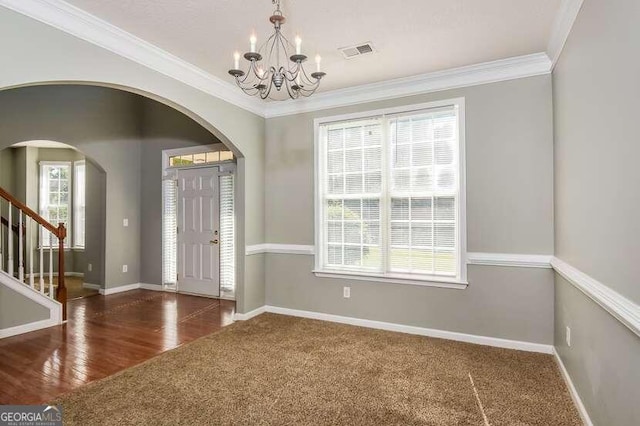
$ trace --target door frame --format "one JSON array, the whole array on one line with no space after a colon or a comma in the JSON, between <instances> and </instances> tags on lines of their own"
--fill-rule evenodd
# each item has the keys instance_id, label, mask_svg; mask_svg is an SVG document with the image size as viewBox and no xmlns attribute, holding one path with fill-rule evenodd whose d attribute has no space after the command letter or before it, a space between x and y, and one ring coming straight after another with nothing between
<instances>
[{"instance_id":1,"label":"door frame","mask_svg":"<svg viewBox=\"0 0 640 426\"><path fill-rule=\"evenodd\" d=\"M218 176L226 174L234 176L234 180L237 184L237 172L236 159L232 160L187 166L170 167L170 158L176 156L194 154L205 152L215 152L229 149L222 143L216 144L204 145L162 150L162 177L160 181L161 191L161 197L160 212L164 208L165 196L163 185L168 180L177 182L177 171L183 169L190 169L208 167L218 167ZM242 200L239 199L240 193L236 188L234 191L234 199L236 222L236 228L234 246L234 255L235 259L239 259L240 239L241 232L239 232L238 226L242 226L238 213L238 207ZM178 283L173 284L165 282L164 271L165 246L164 239L161 234L161 245L162 257L161 261L162 275L162 281L161 286L163 291L174 292L178 292ZM237 300L239 280L242 275L240 273L240 265L237 260L234 273L235 277L235 282L234 297L223 296L221 292L219 299ZM162 218L161 233L164 228L164 218ZM176 272L178 266L176 261Z\"/></svg>"}]
</instances>

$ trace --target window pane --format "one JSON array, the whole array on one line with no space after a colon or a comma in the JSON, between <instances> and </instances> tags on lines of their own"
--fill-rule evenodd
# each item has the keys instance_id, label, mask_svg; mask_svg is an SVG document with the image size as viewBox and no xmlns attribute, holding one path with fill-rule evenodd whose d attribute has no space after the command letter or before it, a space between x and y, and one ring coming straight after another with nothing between
<instances>
[{"instance_id":1,"label":"window pane","mask_svg":"<svg viewBox=\"0 0 640 426\"><path fill-rule=\"evenodd\" d=\"M435 214L435 220L455 220L455 199L452 197L445 197L447 198L438 197L435 201L436 205Z\"/></svg>"},{"instance_id":2,"label":"window pane","mask_svg":"<svg viewBox=\"0 0 640 426\"><path fill-rule=\"evenodd\" d=\"M359 246L355 247L351 246L345 246L344 253L344 264L348 266L359 266L361 263L361 247Z\"/></svg>"},{"instance_id":3,"label":"window pane","mask_svg":"<svg viewBox=\"0 0 640 426\"><path fill-rule=\"evenodd\" d=\"M361 147L363 142L363 129L360 125L356 127L350 127L345 129L345 149Z\"/></svg>"},{"instance_id":4,"label":"window pane","mask_svg":"<svg viewBox=\"0 0 640 426\"><path fill-rule=\"evenodd\" d=\"M373 194L380 193L382 188L382 172L378 171L371 173L366 173L364 176L364 192L368 194Z\"/></svg>"},{"instance_id":5,"label":"window pane","mask_svg":"<svg viewBox=\"0 0 640 426\"><path fill-rule=\"evenodd\" d=\"M362 200L363 219L368 220L380 220L380 201L376 199L374 200L367 200Z\"/></svg>"},{"instance_id":6,"label":"window pane","mask_svg":"<svg viewBox=\"0 0 640 426\"><path fill-rule=\"evenodd\" d=\"M341 129L328 130L328 150L343 150L343 145L344 131L345 130Z\"/></svg>"},{"instance_id":7,"label":"window pane","mask_svg":"<svg viewBox=\"0 0 640 426\"><path fill-rule=\"evenodd\" d=\"M343 263L342 250L342 246L330 245L329 244L328 249L327 263L331 265L342 265Z\"/></svg>"},{"instance_id":8,"label":"window pane","mask_svg":"<svg viewBox=\"0 0 640 426\"><path fill-rule=\"evenodd\" d=\"M349 150L345 151L345 172L361 172L363 164L362 163L362 149L356 149L354 150Z\"/></svg>"},{"instance_id":9,"label":"window pane","mask_svg":"<svg viewBox=\"0 0 640 426\"><path fill-rule=\"evenodd\" d=\"M342 222L329 222L327 229L327 239L328 243L333 243L342 244L343 226Z\"/></svg>"},{"instance_id":10,"label":"window pane","mask_svg":"<svg viewBox=\"0 0 640 426\"><path fill-rule=\"evenodd\" d=\"M345 189L347 194L359 194L363 193L363 174L350 174L346 176Z\"/></svg>"},{"instance_id":11,"label":"window pane","mask_svg":"<svg viewBox=\"0 0 640 426\"><path fill-rule=\"evenodd\" d=\"M330 220L336 220L334 219L341 220L342 218L342 200L330 200L328 201L327 212L327 218Z\"/></svg>"},{"instance_id":12,"label":"window pane","mask_svg":"<svg viewBox=\"0 0 640 426\"><path fill-rule=\"evenodd\" d=\"M344 173L344 156L342 151L336 151L328 153L327 170L329 173Z\"/></svg>"},{"instance_id":13,"label":"window pane","mask_svg":"<svg viewBox=\"0 0 640 426\"><path fill-rule=\"evenodd\" d=\"M409 223L391 223L391 245L396 246L409 247Z\"/></svg>"},{"instance_id":14,"label":"window pane","mask_svg":"<svg viewBox=\"0 0 640 426\"><path fill-rule=\"evenodd\" d=\"M219 154L220 158L218 159L221 161L226 161L233 160L233 153L230 151L221 151Z\"/></svg>"},{"instance_id":15,"label":"window pane","mask_svg":"<svg viewBox=\"0 0 640 426\"><path fill-rule=\"evenodd\" d=\"M401 199L395 198L391 200L391 221L403 220L404 221L409 220L409 199Z\"/></svg>"},{"instance_id":16,"label":"window pane","mask_svg":"<svg viewBox=\"0 0 640 426\"><path fill-rule=\"evenodd\" d=\"M411 216L413 220L432 220L432 198L411 198Z\"/></svg>"},{"instance_id":17,"label":"window pane","mask_svg":"<svg viewBox=\"0 0 640 426\"><path fill-rule=\"evenodd\" d=\"M362 203L361 200L344 200L344 220L361 220L362 216L361 215L361 207Z\"/></svg>"},{"instance_id":18,"label":"window pane","mask_svg":"<svg viewBox=\"0 0 640 426\"><path fill-rule=\"evenodd\" d=\"M363 243L369 245L378 245L380 242L380 222L369 221L363 223Z\"/></svg>"},{"instance_id":19,"label":"window pane","mask_svg":"<svg viewBox=\"0 0 640 426\"><path fill-rule=\"evenodd\" d=\"M358 270L367 268L382 271L382 265L389 265L389 272L455 275L457 266L457 241L458 163L457 114L454 108L445 107L413 113L330 124L322 131L325 169L321 171L325 183L321 187L326 204L324 215L325 263ZM381 211L382 206L389 210Z\"/></svg>"},{"instance_id":20,"label":"window pane","mask_svg":"<svg viewBox=\"0 0 640 426\"><path fill-rule=\"evenodd\" d=\"M411 246L414 247L429 247L429 248L433 246L433 236L432 234L433 228L431 223L411 223Z\"/></svg>"},{"instance_id":21,"label":"window pane","mask_svg":"<svg viewBox=\"0 0 640 426\"><path fill-rule=\"evenodd\" d=\"M194 155L194 164L203 164L207 162L207 154L205 153L199 153ZM217 159L219 159L219 154L215 152Z\"/></svg>"}]
</instances>

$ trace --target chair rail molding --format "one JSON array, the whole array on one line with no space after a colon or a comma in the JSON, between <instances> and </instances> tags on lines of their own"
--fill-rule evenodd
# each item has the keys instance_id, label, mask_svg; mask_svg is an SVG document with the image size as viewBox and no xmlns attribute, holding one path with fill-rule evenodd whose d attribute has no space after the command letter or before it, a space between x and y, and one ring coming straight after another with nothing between
<instances>
[{"instance_id":1,"label":"chair rail molding","mask_svg":"<svg viewBox=\"0 0 640 426\"><path fill-rule=\"evenodd\" d=\"M640 337L640 306L607 286L558 258L554 257L551 262L554 270L574 286L599 305Z\"/></svg>"},{"instance_id":2,"label":"chair rail molding","mask_svg":"<svg viewBox=\"0 0 640 426\"><path fill-rule=\"evenodd\" d=\"M266 243L262 244L252 245L246 247L246 256L265 253L283 254L306 255L314 255L315 251L315 247L311 245L283 244Z\"/></svg>"},{"instance_id":3,"label":"chair rail molding","mask_svg":"<svg viewBox=\"0 0 640 426\"><path fill-rule=\"evenodd\" d=\"M472 265L494 266L513 267L536 268L540 268L551 269L551 263L552 255L511 254L497 253L487 253L467 252L467 264Z\"/></svg>"}]
</instances>

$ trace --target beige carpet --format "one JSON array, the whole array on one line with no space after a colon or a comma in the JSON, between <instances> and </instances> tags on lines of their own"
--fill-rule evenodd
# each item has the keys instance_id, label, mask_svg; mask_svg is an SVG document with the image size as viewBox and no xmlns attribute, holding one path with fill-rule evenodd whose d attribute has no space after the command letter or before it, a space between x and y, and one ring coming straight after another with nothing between
<instances>
[{"instance_id":1,"label":"beige carpet","mask_svg":"<svg viewBox=\"0 0 640 426\"><path fill-rule=\"evenodd\" d=\"M55 402L63 404L65 424L91 425L104 424L170 424L199 425L209 424L322 425L580 425L580 420L553 358L549 355L535 354L270 314L264 314L247 322L236 323L218 332L64 396Z\"/></svg>"}]
</instances>

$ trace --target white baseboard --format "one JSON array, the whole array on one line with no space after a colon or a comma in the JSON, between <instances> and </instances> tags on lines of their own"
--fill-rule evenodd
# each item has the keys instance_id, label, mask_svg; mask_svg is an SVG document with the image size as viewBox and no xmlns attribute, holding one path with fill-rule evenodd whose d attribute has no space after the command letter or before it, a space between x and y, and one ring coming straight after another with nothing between
<instances>
[{"instance_id":1,"label":"white baseboard","mask_svg":"<svg viewBox=\"0 0 640 426\"><path fill-rule=\"evenodd\" d=\"M555 359L561 372L561 374L565 382L576 407L583 422L587 426L594 426L585 407L574 385L568 372L565 367L563 362L559 354L554 347L553 354Z\"/></svg>"},{"instance_id":2,"label":"white baseboard","mask_svg":"<svg viewBox=\"0 0 640 426\"><path fill-rule=\"evenodd\" d=\"M145 283L140 283L140 287L139 288L152 291L167 291L162 285L158 285Z\"/></svg>"},{"instance_id":3,"label":"white baseboard","mask_svg":"<svg viewBox=\"0 0 640 426\"><path fill-rule=\"evenodd\" d=\"M97 284L95 284L83 282L82 287L84 288L96 290L100 290L101 288L101 286Z\"/></svg>"},{"instance_id":4,"label":"white baseboard","mask_svg":"<svg viewBox=\"0 0 640 426\"><path fill-rule=\"evenodd\" d=\"M243 321L248 320L265 312L267 312L267 306L263 306L244 314L238 313L234 313L234 320L239 321Z\"/></svg>"},{"instance_id":5,"label":"white baseboard","mask_svg":"<svg viewBox=\"0 0 640 426\"><path fill-rule=\"evenodd\" d=\"M53 319L46 319L30 323L3 329L0 329L0 339L34 331L54 326L60 324L59 322Z\"/></svg>"},{"instance_id":6,"label":"white baseboard","mask_svg":"<svg viewBox=\"0 0 640 426\"><path fill-rule=\"evenodd\" d=\"M64 276L67 277L84 277L84 273L80 272L65 272ZM35 273L33 274L34 278L38 278L40 277L40 273ZM50 275L46 272L45 271L44 276L45 278L49 276ZM25 277L29 279L30 275L31 274L25 274ZM52 276L57 277L57 272L54 272Z\"/></svg>"},{"instance_id":7,"label":"white baseboard","mask_svg":"<svg viewBox=\"0 0 640 426\"><path fill-rule=\"evenodd\" d=\"M457 332L433 329L385 322L348 317L330 314L285 308L266 305L251 312L243 315L249 318L258 315L263 312L267 312L332 322L377 329L424 336L464 342L489 346L533 352L549 354L553 354L553 346L549 345L491 337L466 334Z\"/></svg>"},{"instance_id":8,"label":"white baseboard","mask_svg":"<svg viewBox=\"0 0 640 426\"><path fill-rule=\"evenodd\" d=\"M98 286L99 291L101 295L109 295L139 289L154 291L175 292L174 290L170 290L166 289L162 286L153 284L143 283L133 283L135 284L130 284L111 288L103 289Z\"/></svg>"},{"instance_id":9,"label":"white baseboard","mask_svg":"<svg viewBox=\"0 0 640 426\"><path fill-rule=\"evenodd\" d=\"M101 295L109 295L124 292L142 288L140 283L135 283L133 284L123 285L121 286L109 288L106 289L100 288L99 291Z\"/></svg>"}]
</instances>

